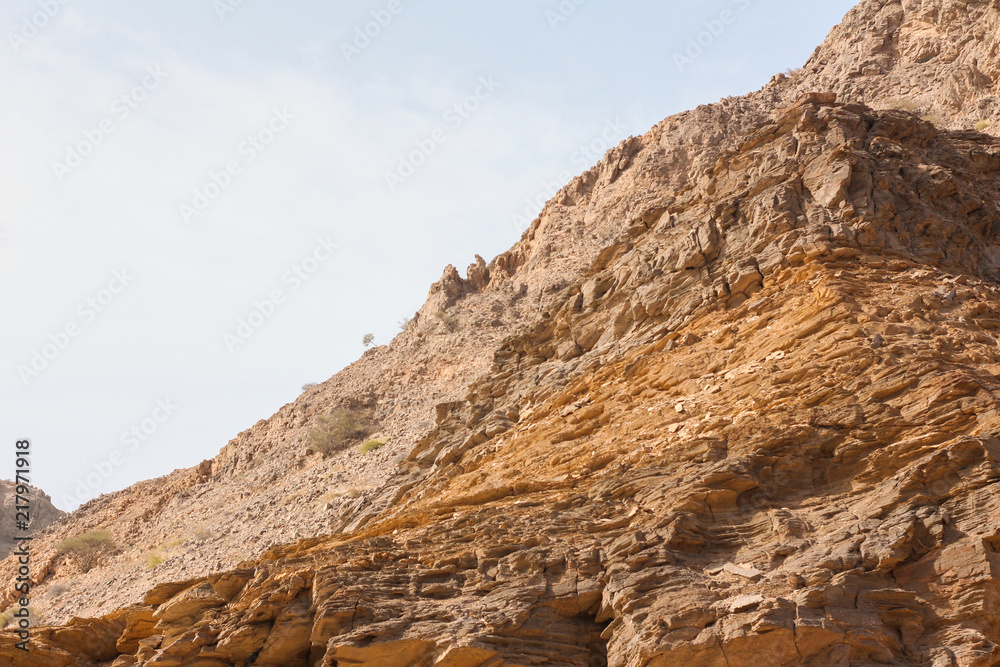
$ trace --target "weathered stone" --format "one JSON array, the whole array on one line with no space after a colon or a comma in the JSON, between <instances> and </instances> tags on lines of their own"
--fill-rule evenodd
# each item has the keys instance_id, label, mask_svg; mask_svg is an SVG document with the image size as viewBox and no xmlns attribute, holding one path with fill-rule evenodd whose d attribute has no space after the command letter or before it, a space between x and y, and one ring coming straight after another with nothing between
<instances>
[{"instance_id":1,"label":"weathered stone","mask_svg":"<svg viewBox=\"0 0 1000 667\"><path fill-rule=\"evenodd\" d=\"M736 565L729 563L722 568L725 572L749 579L756 580L763 576L764 573L752 567L748 567Z\"/></svg>"},{"instance_id":2,"label":"weathered stone","mask_svg":"<svg viewBox=\"0 0 1000 667\"><path fill-rule=\"evenodd\" d=\"M166 541L158 522L199 506L238 507L250 519L230 520L239 545L290 540L288 498L322 516L296 544L257 548L248 559L186 572L172 585L120 559L95 570L90 581L120 581L121 599L99 585L72 603L106 617L38 630L37 664L308 665L431 667L758 665L934 665L989 667L1000 661L1000 498L995 489L1000 476L1000 210L1000 144L980 132L946 132L896 106L890 97L919 89L925 111L954 111L938 125L963 127L975 112L1000 121L991 82L1000 72L997 4L865 0L798 74L778 77L764 90L671 118L613 149L601 163L566 186L513 249L488 263L477 258L464 281L451 266L401 336L238 438L211 463L148 486L96 501L71 520ZM400 442L386 445L399 468L338 498L328 497L328 479L363 468L356 454L312 463L285 455L321 413L344 405L370 417ZM46 578L57 582L73 565L52 555ZM0 660L13 660L13 634L0 634ZM42 554L64 536L58 525L37 543ZM253 475L263 495L249 494L239 476Z\"/></svg>"}]
</instances>

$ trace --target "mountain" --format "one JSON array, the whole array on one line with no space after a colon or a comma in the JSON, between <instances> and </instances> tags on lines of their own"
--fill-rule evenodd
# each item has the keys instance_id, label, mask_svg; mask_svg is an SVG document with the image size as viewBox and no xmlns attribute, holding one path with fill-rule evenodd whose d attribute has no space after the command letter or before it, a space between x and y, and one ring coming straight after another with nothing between
<instances>
[{"instance_id":1,"label":"mountain","mask_svg":"<svg viewBox=\"0 0 1000 667\"><path fill-rule=\"evenodd\" d=\"M32 486L28 486L28 494L21 499L26 498L29 517L29 531L19 531L16 527L16 506L25 504L23 500L18 500L17 485L13 482L0 479L0 516L4 517L0 529L0 554L5 557L13 551L17 543L15 537L27 535L32 536L43 531L51 525L67 515L55 507L47 494Z\"/></svg>"},{"instance_id":2,"label":"mountain","mask_svg":"<svg viewBox=\"0 0 1000 667\"><path fill-rule=\"evenodd\" d=\"M988 667L1000 664L1000 147L995 133L1000 2L871 1L856 6L798 72L778 75L762 90L679 114L622 143L557 194L515 247L488 263L478 258L463 277L450 266L404 333L231 441L213 461L90 502L37 539L39 611L56 624L38 635L32 665L284 665L510 667L517 665L724 666L879 664ZM309 453L349 426L375 447ZM87 560L58 547L65 539L109 532L110 536ZM13 635L3 634L0 656L16 660ZM69 579L75 586L57 597L47 593ZM0 567L6 581L17 567L9 558Z\"/></svg>"}]
</instances>

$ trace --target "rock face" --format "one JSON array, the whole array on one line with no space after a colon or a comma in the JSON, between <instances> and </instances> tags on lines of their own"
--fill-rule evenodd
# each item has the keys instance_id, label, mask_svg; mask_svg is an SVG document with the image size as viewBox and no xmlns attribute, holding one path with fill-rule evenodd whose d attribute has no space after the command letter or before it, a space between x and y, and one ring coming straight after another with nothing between
<instances>
[{"instance_id":1,"label":"rock face","mask_svg":"<svg viewBox=\"0 0 1000 667\"><path fill-rule=\"evenodd\" d=\"M1000 130L1000 105L994 85L1000 73L997 51L1000 46L1000 5L994 0L874 0L864 2L851 11L804 67L787 82L793 84L800 80L819 89L838 92L844 98L877 106L915 111L940 125L955 129L979 127L989 132Z\"/></svg>"},{"instance_id":2,"label":"rock face","mask_svg":"<svg viewBox=\"0 0 1000 667\"><path fill-rule=\"evenodd\" d=\"M242 435L203 466L92 502L40 539L42 592L71 575L83 584L45 611L79 617L36 634L32 665L504 667L535 665L646 667L919 665L977 667L1000 666L1000 141L967 128L969 100L989 99L1000 56L992 46L1000 2L890 2L863 2L792 79L780 75L764 90L667 119L642 137L630 138L558 194L515 248L488 263L478 258L464 278L451 266L401 336ZM344 404L365 412L390 443L369 460L352 451L325 459L300 453L290 473L278 473L317 416ZM66 534L99 528L138 545L82 575L51 547ZM144 570L135 557L192 521L216 522L156 570ZM918 80L947 118L924 119L889 102ZM977 71L953 114L942 96L975 58ZM0 660L18 660L13 636L0 634ZM323 497L332 488L367 482L357 494ZM226 543L255 548L243 559ZM247 484L270 489L251 496Z\"/></svg>"}]
</instances>

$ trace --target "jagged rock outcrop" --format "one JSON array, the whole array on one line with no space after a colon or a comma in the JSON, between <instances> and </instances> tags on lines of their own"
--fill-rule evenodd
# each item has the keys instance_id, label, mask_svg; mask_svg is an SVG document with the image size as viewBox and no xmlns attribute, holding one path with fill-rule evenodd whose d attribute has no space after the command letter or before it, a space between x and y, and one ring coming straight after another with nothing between
<instances>
[{"instance_id":1,"label":"jagged rock outcrop","mask_svg":"<svg viewBox=\"0 0 1000 667\"><path fill-rule=\"evenodd\" d=\"M780 77L758 93L683 113L622 144L556 195L515 248L489 263L477 258L464 279L451 266L402 336L237 439L204 468L93 502L78 513L76 527L99 526L116 510L138 536L195 505L240 508L228 540L269 521L293 521L282 493L298 492L296 509L309 519L335 465L357 477L367 462L300 456L299 479L279 477L267 460L332 405L354 401L395 437L369 490L331 505L299 541L238 562L215 557L202 571L134 591L154 575L108 565L88 575L94 593L61 608L97 616L42 630L33 659L37 665L325 665L496 667L537 664L641 666L858 665L877 664L992 667L1000 660L1000 140L966 128L963 113L929 121L885 101L913 77L933 91L971 57L989 78L1000 57L963 33L971 20L993 25L998 2L880 2L860 4L792 80ZM251 476L271 482L275 494L219 505ZM904 26L930 20L919 47ZM0 660L15 658L10 637L0 634ZM66 565L55 557L47 574L55 582ZM996 86L973 76L976 97ZM444 368L421 361L447 351ZM118 581L118 598L99 586Z\"/></svg>"},{"instance_id":2,"label":"jagged rock outcrop","mask_svg":"<svg viewBox=\"0 0 1000 667\"><path fill-rule=\"evenodd\" d=\"M1000 129L1000 103L994 86L1000 74L1000 4L993 0L869 0L858 5L830 35L805 66L790 77L779 75L777 82L794 86L801 83L817 89L837 92L842 98L882 108L896 108L913 111L951 129L979 129L993 133Z\"/></svg>"}]
</instances>

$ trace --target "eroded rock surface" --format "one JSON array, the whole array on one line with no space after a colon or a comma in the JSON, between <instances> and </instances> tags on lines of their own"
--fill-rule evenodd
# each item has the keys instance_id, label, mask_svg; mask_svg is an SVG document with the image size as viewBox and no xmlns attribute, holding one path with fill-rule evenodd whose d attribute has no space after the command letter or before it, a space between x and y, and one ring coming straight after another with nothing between
<instances>
[{"instance_id":1,"label":"eroded rock surface","mask_svg":"<svg viewBox=\"0 0 1000 667\"><path fill-rule=\"evenodd\" d=\"M524 665L705 666L840 666L877 664L992 667L1000 660L1000 140L966 128L968 108L931 120L884 102L922 75L934 91L974 58L979 72L963 100L985 99L995 90L993 37L962 32L972 25L996 25L1000 2L879 2L860 4L792 80L780 77L758 93L681 114L623 143L558 194L515 248L488 263L478 258L463 277L450 266L404 334L238 438L204 466L94 501L42 538L39 548L50 556L40 590L74 571L51 547L67 531L105 526L153 545L197 504L218 527L181 548L192 561L145 571L124 551L86 575L81 591L51 606L53 611L83 617L40 632L33 660L39 665L263 665L509 667ZM390 439L374 472L347 455L322 460L301 454L299 467L281 476L274 452L295 449L315 416L344 403L366 409ZM369 480L360 494L324 499L332 485ZM247 483L267 482L268 492L235 498ZM0 634L0 659L14 659L12 637ZM246 559L223 544L255 545Z\"/></svg>"}]
</instances>

